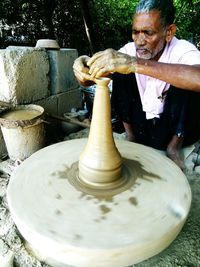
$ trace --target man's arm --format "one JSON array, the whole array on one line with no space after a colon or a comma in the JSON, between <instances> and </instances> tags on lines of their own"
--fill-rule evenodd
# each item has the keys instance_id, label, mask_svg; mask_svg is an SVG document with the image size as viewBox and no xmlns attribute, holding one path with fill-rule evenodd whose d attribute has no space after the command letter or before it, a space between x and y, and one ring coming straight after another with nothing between
<instances>
[{"instance_id":1,"label":"man's arm","mask_svg":"<svg viewBox=\"0 0 200 267\"><path fill-rule=\"evenodd\" d=\"M172 64L162 63L150 60L146 60L138 59L136 63L135 64L135 72L156 78L164 81L178 88L200 92L200 65L194 65L194 66L179 64Z\"/></svg>"},{"instance_id":2,"label":"man's arm","mask_svg":"<svg viewBox=\"0 0 200 267\"><path fill-rule=\"evenodd\" d=\"M87 64L89 67L89 73L91 76L96 78L107 75L113 72L117 72L122 74L137 73L147 75L152 77L158 79L162 80L176 87L193 91L200 92L200 65L190 66L191 65L175 64L162 63L155 61L136 58L111 49L106 50L101 52L96 53L93 57L88 60Z\"/></svg>"}]
</instances>

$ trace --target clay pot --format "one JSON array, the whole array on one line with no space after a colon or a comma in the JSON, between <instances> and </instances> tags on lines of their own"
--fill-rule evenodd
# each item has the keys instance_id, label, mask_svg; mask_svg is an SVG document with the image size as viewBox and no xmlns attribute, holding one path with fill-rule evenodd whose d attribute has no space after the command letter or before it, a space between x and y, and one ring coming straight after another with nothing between
<instances>
[{"instance_id":1,"label":"clay pot","mask_svg":"<svg viewBox=\"0 0 200 267\"><path fill-rule=\"evenodd\" d=\"M39 48L54 49L60 49L60 48L57 41L56 40L48 39L39 39L37 42L35 47Z\"/></svg>"}]
</instances>

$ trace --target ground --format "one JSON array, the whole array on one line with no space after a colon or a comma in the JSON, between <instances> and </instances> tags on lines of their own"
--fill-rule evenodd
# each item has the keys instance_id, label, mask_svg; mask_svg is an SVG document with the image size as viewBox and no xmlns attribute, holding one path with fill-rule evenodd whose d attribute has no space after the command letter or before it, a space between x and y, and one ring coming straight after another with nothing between
<instances>
[{"instance_id":1,"label":"ground","mask_svg":"<svg viewBox=\"0 0 200 267\"><path fill-rule=\"evenodd\" d=\"M135 267L200 267L200 193L200 151L199 146L192 153L187 160L187 169L186 176L188 179L192 192L192 203L190 212L187 220L182 230L176 239L169 247L159 254L141 263L135 265ZM23 240L15 226L10 214L6 198L6 190L9 180L10 175L3 170L0 175L0 267L49 267L49 265L39 261L28 252L24 246ZM85 137L85 130L77 135L70 137L75 138ZM8 172L12 173L12 169ZM107 267L113 267L111 266L104 266ZM65 139L71 139L69 137Z\"/></svg>"}]
</instances>

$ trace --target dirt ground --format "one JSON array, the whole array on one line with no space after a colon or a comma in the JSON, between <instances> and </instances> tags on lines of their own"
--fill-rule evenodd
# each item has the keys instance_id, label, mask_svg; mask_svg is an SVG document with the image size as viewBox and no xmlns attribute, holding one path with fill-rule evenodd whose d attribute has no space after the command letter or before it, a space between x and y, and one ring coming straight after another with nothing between
<instances>
[{"instance_id":1,"label":"dirt ground","mask_svg":"<svg viewBox=\"0 0 200 267\"><path fill-rule=\"evenodd\" d=\"M190 159L187 159L187 167L188 167L186 175L192 190L192 206L187 220L182 230L176 239L169 247L159 254L141 263L135 265L135 267L200 267L200 169L200 150L198 146L198 149L190 155ZM49 267L49 265L39 261L30 254L24 247L23 240L15 226L10 214L6 198L6 190L9 180L10 175L2 171L1 170L0 177L0 267ZM70 138L76 138L85 137L85 132L75 135ZM10 173L12 173L12 169L10 169ZM113 267L111 266L104 266L107 267Z\"/></svg>"}]
</instances>

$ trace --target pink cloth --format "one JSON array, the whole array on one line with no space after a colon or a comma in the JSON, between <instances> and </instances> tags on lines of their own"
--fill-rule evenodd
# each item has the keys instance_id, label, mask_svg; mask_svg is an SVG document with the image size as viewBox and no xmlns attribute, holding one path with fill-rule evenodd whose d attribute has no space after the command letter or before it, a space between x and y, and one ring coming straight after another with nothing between
<instances>
[{"instance_id":1,"label":"pink cloth","mask_svg":"<svg viewBox=\"0 0 200 267\"><path fill-rule=\"evenodd\" d=\"M169 89L170 85L163 81L144 75L136 73L136 78L137 82L143 109L146 113L146 118L151 119L155 117L159 118L161 113L163 112L164 103L164 99L162 96L163 93ZM159 60L159 62L179 64L196 65L200 65L200 52L194 45L187 41L183 40L179 40L175 37L173 37L172 41L167 44ZM136 56L136 50L134 42L130 42L121 48L119 51L123 53L127 54L131 56Z\"/></svg>"}]
</instances>

